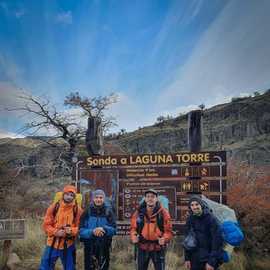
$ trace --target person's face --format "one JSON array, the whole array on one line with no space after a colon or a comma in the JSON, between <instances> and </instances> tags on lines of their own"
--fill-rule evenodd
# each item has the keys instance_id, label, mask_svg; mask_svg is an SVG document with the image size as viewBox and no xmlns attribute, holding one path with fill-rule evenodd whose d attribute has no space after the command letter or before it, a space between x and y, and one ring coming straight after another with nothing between
<instances>
[{"instance_id":1,"label":"person's face","mask_svg":"<svg viewBox=\"0 0 270 270\"><path fill-rule=\"evenodd\" d=\"M200 214L202 211L202 206L196 201L192 201L194 202L191 202L190 206L193 213L196 214Z\"/></svg>"},{"instance_id":2,"label":"person's face","mask_svg":"<svg viewBox=\"0 0 270 270\"><path fill-rule=\"evenodd\" d=\"M152 193L147 193L145 196L145 201L147 206L150 207L154 207L156 204L158 199L156 195Z\"/></svg>"},{"instance_id":3,"label":"person's face","mask_svg":"<svg viewBox=\"0 0 270 270\"><path fill-rule=\"evenodd\" d=\"M70 203L74 200L75 196L76 195L72 192L66 192L65 194L64 192L63 199L65 203Z\"/></svg>"},{"instance_id":4,"label":"person's face","mask_svg":"<svg viewBox=\"0 0 270 270\"><path fill-rule=\"evenodd\" d=\"M95 205L98 206L100 206L104 204L104 200L105 200L103 195L98 195L94 196L93 200Z\"/></svg>"}]
</instances>

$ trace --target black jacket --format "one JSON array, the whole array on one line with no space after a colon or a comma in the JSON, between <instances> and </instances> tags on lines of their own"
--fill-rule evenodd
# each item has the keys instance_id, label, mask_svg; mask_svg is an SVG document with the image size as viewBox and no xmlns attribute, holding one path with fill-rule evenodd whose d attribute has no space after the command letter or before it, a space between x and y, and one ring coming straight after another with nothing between
<instances>
[{"instance_id":1,"label":"black jacket","mask_svg":"<svg viewBox=\"0 0 270 270\"><path fill-rule=\"evenodd\" d=\"M217 267L220 262L222 258L223 248L223 239L221 229L217 220L209 211L207 208L204 208L201 216L197 216L190 214L187 220L186 225L186 235L192 227L196 235L197 243L197 248L193 251L189 251L185 250L185 260L190 261L194 264L198 264L199 262L203 262L207 263L213 267Z\"/></svg>"}]
</instances>

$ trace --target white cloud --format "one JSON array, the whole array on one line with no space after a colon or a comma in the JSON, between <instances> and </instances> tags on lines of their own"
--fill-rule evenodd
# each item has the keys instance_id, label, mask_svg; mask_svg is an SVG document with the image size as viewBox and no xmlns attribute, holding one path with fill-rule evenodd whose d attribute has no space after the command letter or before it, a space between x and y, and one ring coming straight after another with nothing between
<instances>
[{"instance_id":1,"label":"white cloud","mask_svg":"<svg viewBox=\"0 0 270 270\"><path fill-rule=\"evenodd\" d=\"M0 52L0 71L3 70L3 74L4 74L8 81L14 82L18 81L21 76L23 73L23 69L19 67L16 63L12 61L11 57L10 57L5 54Z\"/></svg>"},{"instance_id":2,"label":"white cloud","mask_svg":"<svg viewBox=\"0 0 270 270\"><path fill-rule=\"evenodd\" d=\"M0 8L1 8L6 12L8 12L8 8L7 3L3 2L0 2Z\"/></svg>"},{"instance_id":3,"label":"white cloud","mask_svg":"<svg viewBox=\"0 0 270 270\"><path fill-rule=\"evenodd\" d=\"M18 19L22 18L26 13L27 12L23 9L19 9L21 10L16 10L15 13L15 17Z\"/></svg>"},{"instance_id":4,"label":"white cloud","mask_svg":"<svg viewBox=\"0 0 270 270\"><path fill-rule=\"evenodd\" d=\"M179 33L186 28L186 26L192 22L196 17L199 13L202 7L203 1L201 0L190 0L187 9L181 8L180 9L181 3L180 1L174 1L172 4L165 17L162 25L153 43L153 48L151 54L153 58L157 57L158 52L163 49L164 44L168 38L175 28L177 28Z\"/></svg>"},{"instance_id":5,"label":"white cloud","mask_svg":"<svg viewBox=\"0 0 270 270\"><path fill-rule=\"evenodd\" d=\"M167 110L161 111L160 115L162 116L166 116L169 115L175 117L179 116L181 114L185 114L191 111L192 110L198 109L198 105L192 104L185 106L181 106L174 108L170 110Z\"/></svg>"},{"instance_id":6,"label":"white cloud","mask_svg":"<svg viewBox=\"0 0 270 270\"><path fill-rule=\"evenodd\" d=\"M25 137L23 136L22 135L7 131L6 131L2 129L0 129L0 139L3 138L21 138Z\"/></svg>"},{"instance_id":7,"label":"white cloud","mask_svg":"<svg viewBox=\"0 0 270 270\"><path fill-rule=\"evenodd\" d=\"M6 82L0 81L0 109L2 110L6 108L13 108L22 105L23 103L22 99L21 99L18 97L23 96L26 94L30 94L25 91L16 87L15 85L10 82Z\"/></svg>"},{"instance_id":8,"label":"white cloud","mask_svg":"<svg viewBox=\"0 0 270 270\"><path fill-rule=\"evenodd\" d=\"M61 12L57 14L55 20L56 18L56 22L63 24L72 24L73 22L73 18L72 13L71 11L67 11L65 12Z\"/></svg>"},{"instance_id":9,"label":"white cloud","mask_svg":"<svg viewBox=\"0 0 270 270\"><path fill-rule=\"evenodd\" d=\"M190 9L192 10L191 15L189 17L189 22L193 21L199 13L201 10L203 4L203 0L195 0L197 1L193 2Z\"/></svg>"},{"instance_id":10,"label":"white cloud","mask_svg":"<svg viewBox=\"0 0 270 270\"><path fill-rule=\"evenodd\" d=\"M240 92L251 92L269 88L270 66L270 46L269 48L270 37L268 29L270 22L270 18L268 12L270 5L270 1L260 1L260 3L253 1L231 1L204 34L186 64L178 69L175 75L175 79L168 85L159 98L158 103L163 110L177 106L177 104L191 104L198 103L211 104L223 102L228 97L238 96Z\"/></svg>"},{"instance_id":11,"label":"white cloud","mask_svg":"<svg viewBox=\"0 0 270 270\"><path fill-rule=\"evenodd\" d=\"M128 131L132 131L136 129L140 126L141 127L147 125L149 125L153 123L153 116L144 113L146 111L141 108L141 104L126 94L122 93L123 92L118 92L119 100L118 102L112 105L108 111L108 115L111 115L117 118L118 127L112 129L111 132L115 132L118 131L123 128L127 130Z\"/></svg>"}]
</instances>

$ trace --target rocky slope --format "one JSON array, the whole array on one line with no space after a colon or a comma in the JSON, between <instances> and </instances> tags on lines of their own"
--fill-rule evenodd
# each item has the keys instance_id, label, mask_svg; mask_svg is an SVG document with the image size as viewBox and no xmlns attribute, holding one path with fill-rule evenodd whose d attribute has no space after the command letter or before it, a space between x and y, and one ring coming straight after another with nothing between
<instances>
[{"instance_id":1,"label":"rocky slope","mask_svg":"<svg viewBox=\"0 0 270 270\"><path fill-rule=\"evenodd\" d=\"M203 150L227 150L229 158L234 158L251 163L260 164L270 164L270 90L259 96L243 98L235 98L232 102L215 106L209 109L204 110L203 115ZM187 132L187 114L151 126L145 127L130 133L121 136L117 139L113 140L113 142L129 153L157 153L183 151L187 151L188 147Z\"/></svg>"}]
</instances>

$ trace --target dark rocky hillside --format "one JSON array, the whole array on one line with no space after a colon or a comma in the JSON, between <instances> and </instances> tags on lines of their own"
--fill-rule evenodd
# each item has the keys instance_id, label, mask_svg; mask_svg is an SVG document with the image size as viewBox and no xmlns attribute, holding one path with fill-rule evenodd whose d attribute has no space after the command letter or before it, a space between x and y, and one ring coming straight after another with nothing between
<instances>
[{"instance_id":1,"label":"dark rocky hillside","mask_svg":"<svg viewBox=\"0 0 270 270\"><path fill-rule=\"evenodd\" d=\"M203 116L203 150L228 150L228 156L239 160L262 165L270 164L270 92L269 90L264 94L255 97L239 98L235 98L232 102L218 105L204 111ZM118 145L128 153L157 153L183 151L187 151L187 114L151 126L145 127L130 133L125 134L114 140L113 143Z\"/></svg>"}]
</instances>

